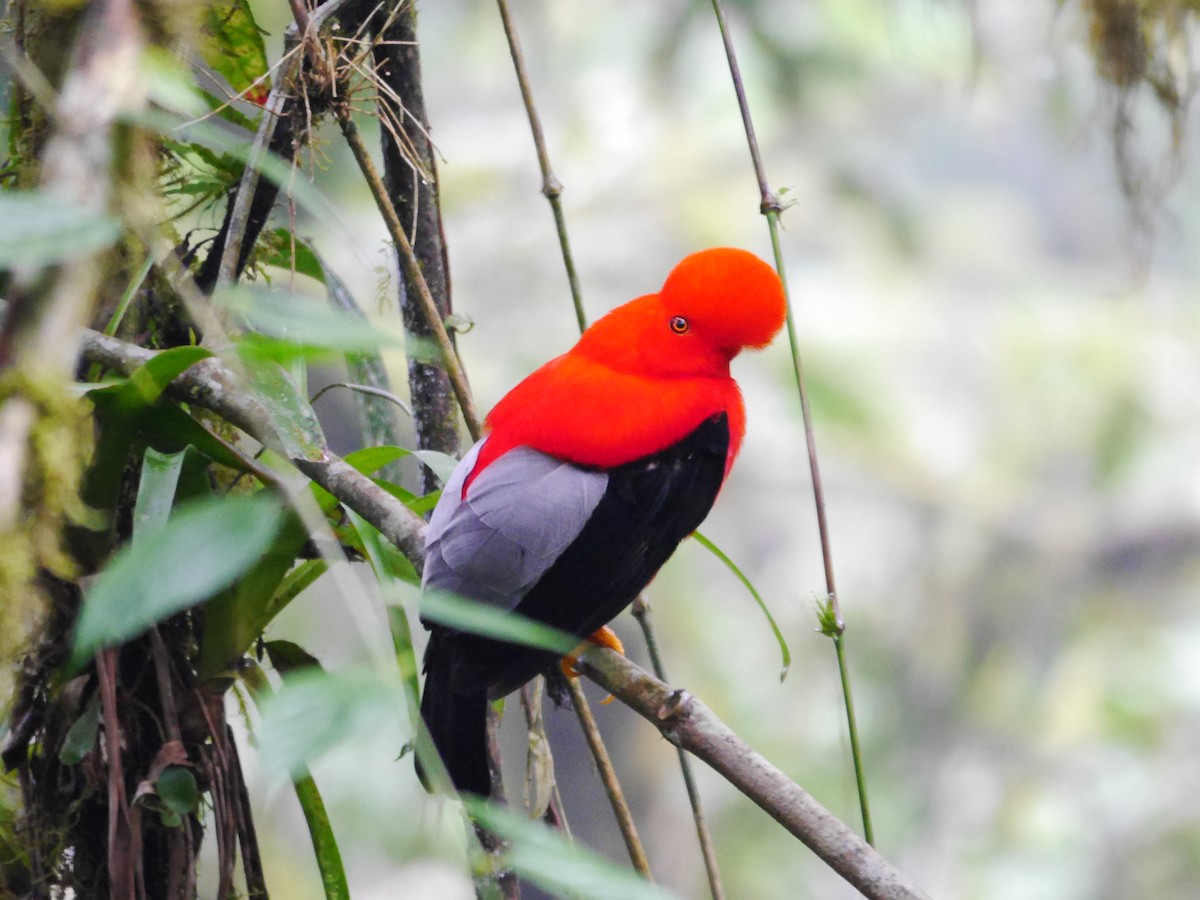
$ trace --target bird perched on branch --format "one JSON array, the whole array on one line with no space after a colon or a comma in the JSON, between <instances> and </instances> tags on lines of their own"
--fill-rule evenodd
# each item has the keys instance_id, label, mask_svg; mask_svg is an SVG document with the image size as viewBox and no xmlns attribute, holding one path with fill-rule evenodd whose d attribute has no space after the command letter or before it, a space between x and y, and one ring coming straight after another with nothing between
<instances>
[{"instance_id":1,"label":"bird perched on branch","mask_svg":"<svg viewBox=\"0 0 1200 900\"><path fill-rule=\"evenodd\" d=\"M779 332L785 317L784 291L774 270L748 251L719 247L689 255L672 270L660 291L625 303L593 324L572 349L541 367L510 391L486 418L486 436L467 453L445 485L427 530L423 589L450 592L534 619L577 636L600 639L605 624L627 607L710 510L742 442L745 417L740 392L729 371L730 362L742 349L763 347ZM556 661L553 653L425 622L432 631L424 661L425 683L420 711L456 789L485 797L490 793L485 734L486 702L511 692Z\"/></svg>"}]
</instances>

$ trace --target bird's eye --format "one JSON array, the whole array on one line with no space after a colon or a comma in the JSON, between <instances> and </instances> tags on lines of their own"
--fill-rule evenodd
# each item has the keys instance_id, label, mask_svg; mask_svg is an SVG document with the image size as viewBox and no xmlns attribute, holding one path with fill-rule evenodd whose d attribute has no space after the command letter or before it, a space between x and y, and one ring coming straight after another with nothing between
<instances>
[{"instance_id":1,"label":"bird's eye","mask_svg":"<svg viewBox=\"0 0 1200 900\"><path fill-rule=\"evenodd\" d=\"M672 331L677 334L683 334L687 332L690 326L688 320L682 316L675 316L670 319L669 326Z\"/></svg>"}]
</instances>

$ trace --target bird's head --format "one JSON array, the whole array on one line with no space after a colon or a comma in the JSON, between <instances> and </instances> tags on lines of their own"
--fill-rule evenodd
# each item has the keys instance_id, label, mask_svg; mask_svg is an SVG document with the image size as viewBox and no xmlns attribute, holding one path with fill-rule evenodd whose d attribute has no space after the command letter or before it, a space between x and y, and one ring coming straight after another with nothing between
<instances>
[{"instance_id":1,"label":"bird's head","mask_svg":"<svg viewBox=\"0 0 1200 900\"><path fill-rule=\"evenodd\" d=\"M765 346L781 330L787 310L781 279L771 267L750 252L733 248L714 248L688 255L671 271L659 293L642 296L614 310L591 326L574 351L622 370L665 377L727 374L729 362L744 348Z\"/></svg>"}]
</instances>

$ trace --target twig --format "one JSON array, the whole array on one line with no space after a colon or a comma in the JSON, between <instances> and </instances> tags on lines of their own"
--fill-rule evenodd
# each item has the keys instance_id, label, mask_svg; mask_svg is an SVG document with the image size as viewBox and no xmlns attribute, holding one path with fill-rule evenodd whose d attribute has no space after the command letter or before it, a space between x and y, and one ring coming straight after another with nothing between
<instances>
[{"instance_id":1,"label":"twig","mask_svg":"<svg viewBox=\"0 0 1200 900\"><path fill-rule=\"evenodd\" d=\"M529 120L542 178L542 193L550 203L580 331L587 327L587 319L583 306L582 295L570 245L561 198L563 187L552 169L542 127L533 97L519 39L506 0L497 0L500 13L522 98Z\"/></svg>"},{"instance_id":2,"label":"twig","mask_svg":"<svg viewBox=\"0 0 1200 900\"><path fill-rule=\"evenodd\" d=\"M124 783L121 725L117 694L117 659L120 648L109 648L97 654L96 663L103 719L108 781L108 829L107 842L110 889L113 900L134 900L137 850Z\"/></svg>"},{"instance_id":3,"label":"twig","mask_svg":"<svg viewBox=\"0 0 1200 900\"><path fill-rule=\"evenodd\" d=\"M832 635L843 693L843 699L848 721L851 725L850 734L850 745L863 824L864 838L870 844L874 845L873 826L869 807L864 764L856 726L856 716L847 663L845 648L845 629Z\"/></svg>"},{"instance_id":4,"label":"twig","mask_svg":"<svg viewBox=\"0 0 1200 900\"><path fill-rule=\"evenodd\" d=\"M368 395L372 397L381 399L399 408L411 417L413 411L403 400L390 391L369 385L345 382L333 382L324 386L309 399L310 405L314 403L330 390L336 388L344 388L356 393ZM398 444L397 440L393 438L388 440L368 441L371 445L386 444Z\"/></svg>"},{"instance_id":5,"label":"twig","mask_svg":"<svg viewBox=\"0 0 1200 900\"><path fill-rule=\"evenodd\" d=\"M303 0L289 0L289 4L292 11L297 26L301 33L307 33L311 26L309 11Z\"/></svg>"},{"instance_id":6,"label":"twig","mask_svg":"<svg viewBox=\"0 0 1200 900\"><path fill-rule=\"evenodd\" d=\"M720 0L712 0L724 46L752 161L761 194L761 212L767 217L777 267L787 295L788 288L778 235L778 219L783 207L778 197L770 189L757 140L732 39ZM794 373L801 400L810 468L813 484L827 591L840 628L844 628L835 583L831 549L825 511L825 504L809 404L802 371L801 360L791 306L789 301L787 307L787 326L794 367Z\"/></svg>"},{"instance_id":7,"label":"twig","mask_svg":"<svg viewBox=\"0 0 1200 900\"><path fill-rule=\"evenodd\" d=\"M150 628L151 652L162 705L162 717L168 741L181 741L181 733L179 724L178 707L175 699L167 650L157 625Z\"/></svg>"},{"instance_id":8,"label":"twig","mask_svg":"<svg viewBox=\"0 0 1200 900\"><path fill-rule=\"evenodd\" d=\"M689 756L683 749L677 747L677 754L689 801L713 900L723 900L724 892L713 842ZM668 682L650 615L649 603L644 594L635 599L631 612L641 626L653 669L657 679Z\"/></svg>"},{"instance_id":9,"label":"twig","mask_svg":"<svg viewBox=\"0 0 1200 900\"><path fill-rule=\"evenodd\" d=\"M216 288L226 287L235 281L241 264L243 243L260 175L260 160L269 150L277 123L283 117L286 104L291 100L292 79L301 59L300 53L293 53L287 57L279 78L269 94L265 104L249 157L244 167L231 210L229 224L221 251L216 283Z\"/></svg>"},{"instance_id":10,"label":"twig","mask_svg":"<svg viewBox=\"0 0 1200 900\"><path fill-rule=\"evenodd\" d=\"M231 772L230 761L224 745L224 718L223 707L212 698L204 695L198 689L193 692L211 738L210 751L204 756L205 770L209 780L213 811L213 824L216 830L218 865L218 897L225 898L232 894L234 871L236 859L237 823L236 803L228 779Z\"/></svg>"},{"instance_id":11,"label":"twig","mask_svg":"<svg viewBox=\"0 0 1200 900\"><path fill-rule=\"evenodd\" d=\"M654 725L668 741L702 759L794 835L864 895L879 900L914 900L927 896L901 872L787 776L748 745L701 702L683 690L674 690L611 649L589 647L578 663L579 670Z\"/></svg>"},{"instance_id":12,"label":"twig","mask_svg":"<svg viewBox=\"0 0 1200 900\"><path fill-rule=\"evenodd\" d=\"M416 288L419 305L429 326L465 421L473 440L478 440L482 434L480 423L464 372L421 270L411 244L366 146L345 104L337 103L335 108L342 132L369 187L385 223L390 237L396 246L410 284Z\"/></svg>"},{"instance_id":13,"label":"twig","mask_svg":"<svg viewBox=\"0 0 1200 900\"><path fill-rule=\"evenodd\" d=\"M539 742L547 764L546 776L549 780L549 797L540 818L561 832L569 840L574 839L564 809L562 799L554 768L553 757L545 729L543 706L545 681L540 675L522 687L520 695L528 730L529 750L527 756L527 791L533 778L530 771L536 764L534 745ZM540 812L532 799L527 805L531 814Z\"/></svg>"},{"instance_id":14,"label":"twig","mask_svg":"<svg viewBox=\"0 0 1200 900\"><path fill-rule=\"evenodd\" d=\"M476 877L477 890L481 887L485 888L481 893L485 896L492 894L492 889L506 900L520 900L520 883L515 873L505 865L505 858L510 848L510 843L506 838L472 819L470 823L479 842L491 865L489 870ZM485 730L491 796L494 802L504 805L506 798L499 746L499 714L494 706L489 703L487 709L487 722Z\"/></svg>"},{"instance_id":15,"label":"twig","mask_svg":"<svg viewBox=\"0 0 1200 900\"><path fill-rule=\"evenodd\" d=\"M265 881L260 850L244 773L232 728L225 722L225 745L229 761L228 771L233 782L231 798L236 808L236 830L241 853L243 873L246 883L246 896L252 900L268 900L268 892Z\"/></svg>"},{"instance_id":16,"label":"twig","mask_svg":"<svg viewBox=\"0 0 1200 900\"><path fill-rule=\"evenodd\" d=\"M572 703L593 756L627 848L634 868L648 880L653 880L652 872L618 779L581 686L580 680L576 677L568 677L566 681L571 695Z\"/></svg>"},{"instance_id":17,"label":"twig","mask_svg":"<svg viewBox=\"0 0 1200 900\"><path fill-rule=\"evenodd\" d=\"M842 687L864 831L867 842L873 844L874 838L861 751L849 677L841 636L845 630L835 578L825 500L809 400L805 384L797 331L794 319L779 234L779 221L783 208L779 198L770 188L758 143L730 31L720 0L711 0L722 39L761 197L760 210L767 220L775 263L785 292L787 330L795 380L800 401L826 586L827 600L832 620L832 629L823 631L834 639Z\"/></svg>"}]
</instances>

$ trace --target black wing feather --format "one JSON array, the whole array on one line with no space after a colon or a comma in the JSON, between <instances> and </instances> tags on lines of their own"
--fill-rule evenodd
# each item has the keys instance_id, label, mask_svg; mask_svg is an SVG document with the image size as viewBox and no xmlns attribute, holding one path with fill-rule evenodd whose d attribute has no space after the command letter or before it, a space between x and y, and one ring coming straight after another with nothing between
<instances>
[{"instance_id":1,"label":"black wing feather","mask_svg":"<svg viewBox=\"0 0 1200 900\"><path fill-rule=\"evenodd\" d=\"M609 470L608 488L578 536L516 606L515 612L584 638L614 618L631 603L672 554L679 543L699 526L713 505L724 478L729 442L728 418L723 413L706 420L685 438L660 452ZM492 696L503 696L556 661L552 653L472 635L458 634L450 688L457 693L485 690Z\"/></svg>"}]
</instances>

